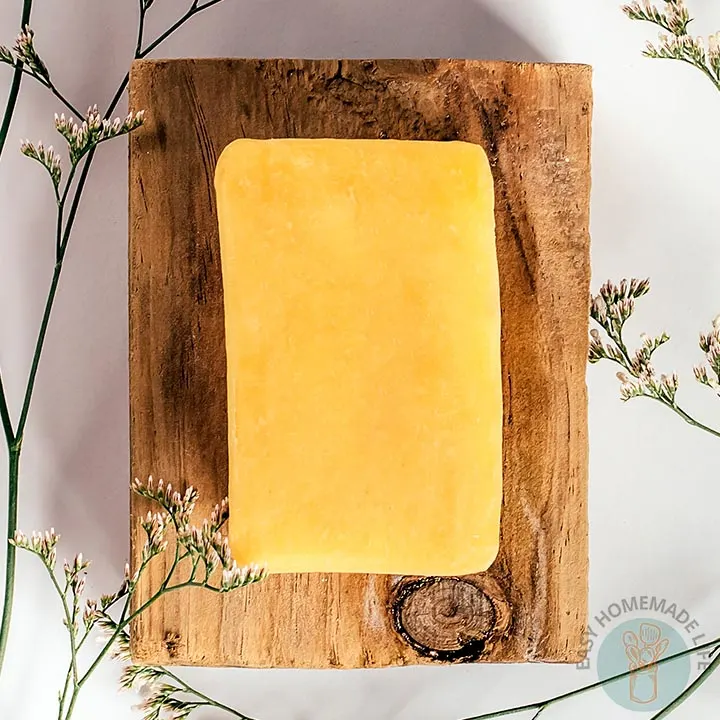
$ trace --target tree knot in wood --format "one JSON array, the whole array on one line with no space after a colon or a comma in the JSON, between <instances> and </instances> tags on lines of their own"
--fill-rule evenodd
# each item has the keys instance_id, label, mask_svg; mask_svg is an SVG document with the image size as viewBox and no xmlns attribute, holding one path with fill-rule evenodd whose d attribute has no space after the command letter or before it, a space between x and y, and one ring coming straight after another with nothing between
<instances>
[{"instance_id":1,"label":"tree knot in wood","mask_svg":"<svg viewBox=\"0 0 720 720\"><path fill-rule=\"evenodd\" d=\"M428 577L409 581L400 585L391 603L391 614L395 631L420 655L441 662L471 662L480 658L488 648L488 642L498 636L505 614L497 605L493 592L489 594L473 580L453 577Z\"/></svg>"}]
</instances>

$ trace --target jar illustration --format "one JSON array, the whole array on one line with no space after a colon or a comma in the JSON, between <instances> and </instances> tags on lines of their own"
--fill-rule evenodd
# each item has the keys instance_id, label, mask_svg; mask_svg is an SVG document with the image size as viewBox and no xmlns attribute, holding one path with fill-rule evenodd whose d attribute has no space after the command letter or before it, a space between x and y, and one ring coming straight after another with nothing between
<instances>
[{"instance_id":1,"label":"jar illustration","mask_svg":"<svg viewBox=\"0 0 720 720\"><path fill-rule=\"evenodd\" d=\"M638 633L628 630L623 633L622 640L628 660L628 669L632 672L629 676L629 694L631 702L639 704L648 704L654 702L658 697L658 670L657 661L667 650L669 643L668 638L663 638L661 629L655 624L642 622L639 627Z\"/></svg>"}]
</instances>

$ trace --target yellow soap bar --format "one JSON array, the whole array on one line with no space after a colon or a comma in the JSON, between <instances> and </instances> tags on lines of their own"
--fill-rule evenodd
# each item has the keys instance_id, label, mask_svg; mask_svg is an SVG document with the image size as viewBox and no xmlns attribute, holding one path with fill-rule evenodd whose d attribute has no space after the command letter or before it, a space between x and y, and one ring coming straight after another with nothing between
<instances>
[{"instance_id":1,"label":"yellow soap bar","mask_svg":"<svg viewBox=\"0 0 720 720\"><path fill-rule=\"evenodd\" d=\"M485 152L474 144L383 140L241 140L229 144L220 157L215 175L224 290L228 393L230 543L237 563L266 562L269 572L350 572L413 575L456 575L486 570L497 554L501 503L502 427L499 285L495 243L492 176Z\"/></svg>"}]
</instances>

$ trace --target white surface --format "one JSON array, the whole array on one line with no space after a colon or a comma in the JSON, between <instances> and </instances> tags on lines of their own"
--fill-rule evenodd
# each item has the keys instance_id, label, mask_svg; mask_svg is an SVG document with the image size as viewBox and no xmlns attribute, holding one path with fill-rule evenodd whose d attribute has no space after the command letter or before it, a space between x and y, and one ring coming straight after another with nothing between
<instances>
[{"instance_id":1,"label":"white surface","mask_svg":"<svg viewBox=\"0 0 720 720\"><path fill-rule=\"evenodd\" d=\"M682 398L709 422L720 422L717 403L692 382L691 365L700 359L696 335L720 309L717 182L720 95L690 67L642 59L639 51L654 29L625 19L614 0L582 3L572 0L227 0L170 39L162 55L319 56L448 56L586 62L595 65L592 234L595 288L606 278L650 274L655 287L641 304L632 331L668 329L674 339L656 363L682 372ZM126 309L126 146L120 141L106 145L97 160L67 261L28 426L22 472L21 527L27 530L55 526L63 535L61 557L80 549L95 560L89 586L96 595L116 587L127 553L128 431ZM718 441L691 428L647 400L621 405L611 368L600 365L589 369L591 440L591 609L596 613L613 600L630 595L664 595L692 611L709 637L720 634L720 565L717 561ZM553 666L467 666L335 672L189 670L186 677L259 720L450 720L541 697L594 679L593 672ZM0 173L0 360L13 408L18 408L53 263L53 208L49 185L40 168L14 150L21 137L50 139L56 102L37 84L26 80ZM80 106L108 101L132 53L137 2L37 2L34 18L38 46L58 85ZM20 555L15 622L6 670L0 682L0 718L48 718L56 716L55 701L67 655L58 607L37 561ZM121 720L134 717L132 695L116 693L117 666L108 662L86 689L76 717ZM630 718L600 693L546 713L549 718ZM717 717L720 675L674 717L699 719ZM20 0L0 4L0 39L10 43L20 14ZM156 0L150 30L165 27L186 5L178 0ZM692 1L704 34L720 27L720 10L709 0ZM0 90L4 99L10 72L0 67Z\"/></svg>"}]
</instances>

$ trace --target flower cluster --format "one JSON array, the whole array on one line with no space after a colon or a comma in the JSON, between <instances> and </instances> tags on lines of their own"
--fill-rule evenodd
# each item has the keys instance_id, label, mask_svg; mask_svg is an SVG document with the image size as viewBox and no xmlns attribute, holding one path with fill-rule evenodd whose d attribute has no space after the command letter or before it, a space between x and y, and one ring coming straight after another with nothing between
<instances>
[{"instance_id":1,"label":"flower cluster","mask_svg":"<svg viewBox=\"0 0 720 720\"><path fill-rule=\"evenodd\" d=\"M700 348L705 355L707 365L699 365L694 368L694 373L697 380L702 384L714 390L720 394L720 315L713 322L711 330L707 333L701 333L699 343Z\"/></svg>"},{"instance_id":2,"label":"flower cluster","mask_svg":"<svg viewBox=\"0 0 720 720\"><path fill-rule=\"evenodd\" d=\"M692 37L688 35L677 36L660 33L657 44L647 43L644 53L648 58L673 59L687 61L698 66L706 65L707 57L704 38L700 37Z\"/></svg>"},{"instance_id":3,"label":"flower cluster","mask_svg":"<svg viewBox=\"0 0 720 720\"><path fill-rule=\"evenodd\" d=\"M120 684L123 689L127 690L144 691L142 690L154 691L159 685L163 681L164 675L163 671L153 666L135 665L130 664L125 667L121 675Z\"/></svg>"},{"instance_id":4,"label":"flower cluster","mask_svg":"<svg viewBox=\"0 0 720 720\"><path fill-rule=\"evenodd\" d=\"M102 655L107 654L132 664L128 625L139 611L128 615L131 595L137 590L139 581L152 559L168 550L170 532L175 534L174 552L170 552L165 579L149 598L143 598L142 607L146 608L167 593L183 588L198 587L220 593L227 593L265 578L265 568L258 565L240 567L232 558L228 541L221 531L229 516L227 498L217 505L199 528L190 523L198 498L198 492L191 486L183 493L174 490L171 484L149 478L147 482L136 480L132 483L132 491L160 505L161 512L149 512L139 522L146 536L138 566L133 573L126 563L122 584L115 594L101 595L99 600L83 599L89 562L80 554L63 563L64 586L55 575L56 549L59 537L53 530L28 537L18 532L12 541L17 547L30 551L40 558L53 578L53 585L61 600L65 613L64 623L72 637L73 667L77 664L77 650L95 628L104 634ZM161 717L185 718L196 708L209 704L204 696L198 701L178 698L177 694L201 696L167 670L131 665L123 672L122 687L148 686L152 691L142 705L145 720L157 720ZM68 692L79 691L71 672L60 701L63 708ZM115 611L114 606L122 599L122 611ZM221 571L218 578L214 579L215 571ZM119 614L118 621L111 613Z\"/></svg>"},{"instance_id":5,"label":"flower cluster","mask_svg":"<svg viewBox=\"0 0 720 720\"><path fill-rule=\"evenodd\" d=\"M175 490L170 483L166 483L160 478L156 483L151 475L146 482L135 479L131 485L131 490L140 496L155 502L163 508L173 523L179 534L189 532L191 517L198 499L198 493L191 485L183 494Z\"/></svg>"},{"instance_id":6,"label":"flower cluster","mask_svg":"<svg viewBox=\"0 0 720 720\"><path fill-rule=\"evenodd\" d=\"M657 44L647 43L644 55L651 58L672 59L687 62L702 70L711 79L718 89L720 89L720 34L710 35L707 41L701 37L692 37L688 32L688 27L692 19L683 0L666 0L662 10L649 0L635 1L623 7L623 10L630 19L650 22L663 30L659 35Z\"/></svg>"},{"instance_id":7,"label":"flower cluster","mask_svg":"<svg viewBox=\"0 0 720 720\"><path fill-rule=\"evenodd\" d=\"M111 120L103 119L98 110L97 106L91 106L88 111L83 121L79 124L71 117L67 120L64 114L55 115L55 128L64 137L68 144L71 162L75 165L91 150L100 143L131 132L142 125L144 116L144 111L128 114L124 119L118 118Z\"/></svg>"},{"instance_id":8,"label":"flower cluster","mask_svg":"<svg viewBox=\"0 0 720 720\"><path fill-rule=\"evenodd\" d=\"M591 297L590 315L598 324L607 329L611 336L620 333L625 323L634 311L636 299L646 294L649 290L649 280L625 279L617 286L608 280L601 288L598 295Z\"/></svg>"},{"instance_id":9,"label":"flower cluster","mask_svg":"<svg viewBox=\"0 0 720 720\"><path fill-rule=\"evenodd\" d=\"M171 521L169 513L154 513L148 511L146 518L139 523L145 531L147 538L142 551L142 563L146 563L155 556L160 554L167 549L168 542L165 538L166 532Z\"/></svg>"},{"instance_id":10,"label":"flower cluster","mask_svg":"<svg viewBox=\"0 0 720 720\"><path fill-rule=\"evenodd\" d=\"M623 280L618 286L609 281L602 286L598 295L590 298L590 317L600 326L590 330L589 361L593 363L608 359L622 367L617 376L621 384L620 391L621 398L626 401L638 397L650 398L660 402L670 409L686 422L720 438L720 431L699 421L677 403L679 380L677 372L657 375L652 362L654 353L670 339L666 332L656 336L641 334L641 346L632 352L628 349L623 334L625 324L635 310L635 300L649 291L649 282L645 280ZM720 393L720 317L714 321L711 331L700 335L700 347L705 354L707 365L700 365L694 368L696 380ZM600 332L604 330L605 340Z\"/></svg>"},{"instance_id":11,"label":"flower cluster","mask_svg":"<svg viewBox=\"0 0 720 720\"><path fill-rule=\"evenodd\" d=\"M635 1L622 7L623 11L632 19L651 22L661 27L676 36L682 36L687 34L687 29L691 19L689 12L683 0L666 0L664 10L660 10L649 0L642 0L642 2Z\"/></svg>"},{"instance_id":12,"label":"flower cluster","mask_svg":"<svg viewBox=\"0 0 720 720\"><path fill-rule=\"evenodd\" d=\"M28 538L24 533L17 531L10 542L18 548L26 550L38 556L49 570L54 570L56 559L56 547L60 539L60 535L55 533L54 527L43 533L39 532L35 532Z\"/></svg>"},{"instance_id":13,"label":"flower cluster","mask_svg":"<svg viewBox=\"0 0 720 720\"><path fill-rule=\"evenodd\" d=\"M197 491L191 486L183 493L174 490L172 486L161 479L155 482L151 476L146 483L135 478L132 488L137 494L158 503L165 513L149 513L142 524L148 538L142 552L142 563L167 549L168 542L165 538L168 527L174 526L178 545L191 561L193 568L204 567L204 577L202 584L219 592L228 592L263 579L266 571L262 566L255 564L245 567L238 566L233 559L228 540L220 531L230 515L227 497L213 509L209 519L204 520L200 527L191 525L191 519L198 497ZM222 569L219 586L210 585L212 577L217 569Z\"/></svg>"},{"instance_id":14,"label":"flower cluster","mask_svg":"<svg viewBox=\"0 0 720 720\"><path fill-rule=\"evenodd\" d=\"M74 595L80 595L84 592L85 580L90 562L84 559L82 553L79 553L72 562L64 561L63 566L67 586L71 588Z\"/></svg>"},{"instance_id":15,"label":"flower cluster","mask_svg":"<svg viewBox=\"0 0 720 720\"><path fill-rule=\"evenodd\" d=\"M192 712L206 704L201 701L190 701L174 697L182 689L170 684L159 682L154 690L137 708L143 713L143 720L184 720L189 717Z\"/></svg>"},{"instance_id":16,"label":"flower cluster","mask_svg":"<svg viewBox=\"0 0 720 720\"><path fill-rule=\"evenodd\" d=\"M125 119L117 118L113 121L102 119L96 106L89 108L86 117L79 125L72 117L66 118L64 114L55 115L55 127L67 142L71 162L73 169L83 157L100 143L131 132L143 124L143 111L128 115ZM21 152L40 163L49 173L56 195L59 201L59 189L62 177L61 157L52 146L46 147L41 141L36 144L24 139L21 144Z\"/></svg>"},{"instance_id":17,"label":"flower cluster","mask_svg":"<svg viewBox=\"0 0 720 720\"><path fill-rule=\"evenodd\" d=\"M45 147L41 140L36 144L31 143L28 139L21 142L21 153L35 160L45 167L49 174L57 194L62 176L61 159L59 154L55 152L53 146Z\"/></svg>"},{"instance_id":18,"label":"flower cluster","mask_svg":"<svg viewBox=\"0 0 720 720\"><path fill-rule=\"evenodd\" d=\"M663 374L658 378L652 370L637 377L630 377L622 372L618 372L617 376L621 383L620 395L622 399L626 401L635 397L650 397L664 402L669 405L674 405L679 382L677 372L670 375Z\"/></svg>"},{"instance_id":19,"label":"flower cluster","mask_svg":"<svg viewBox=\"0 0 720 720\"><path fill-rule=\"evenodd\" d=\"M50 84L50 76L48 68L39 56L35 48L34 41L34 31L27 25L17 37L13 46L12 50L5 46L0 46L0 62L2 62L13 65L17 62L22 62L28 72L48 87Z\"/></svg>"},{"instance_id":20,"label":"flower cluster","mask_svg":"<svg viewBox=\"0 0 720 720\"><path fill-rule=\"evenodd\" d=\"M616 374L621 383L621 397L626 400L636 397L650 397L674 406L678 383L678 374L657 376L652 363L653 353L670 339L666 332L658 336L641 335L642 344L633 352L629 351L623 337L624 326L635 310L635 300L648 292L650 288L648 279L622 280L618 286L608 280L600 289L599 294L590 298L590 316L606 334L608 342L604 342L600 332L595 328L590 331L589 360L592 364L607 359L619 364L624 370Z\"/></svg>"}]
</instances>

